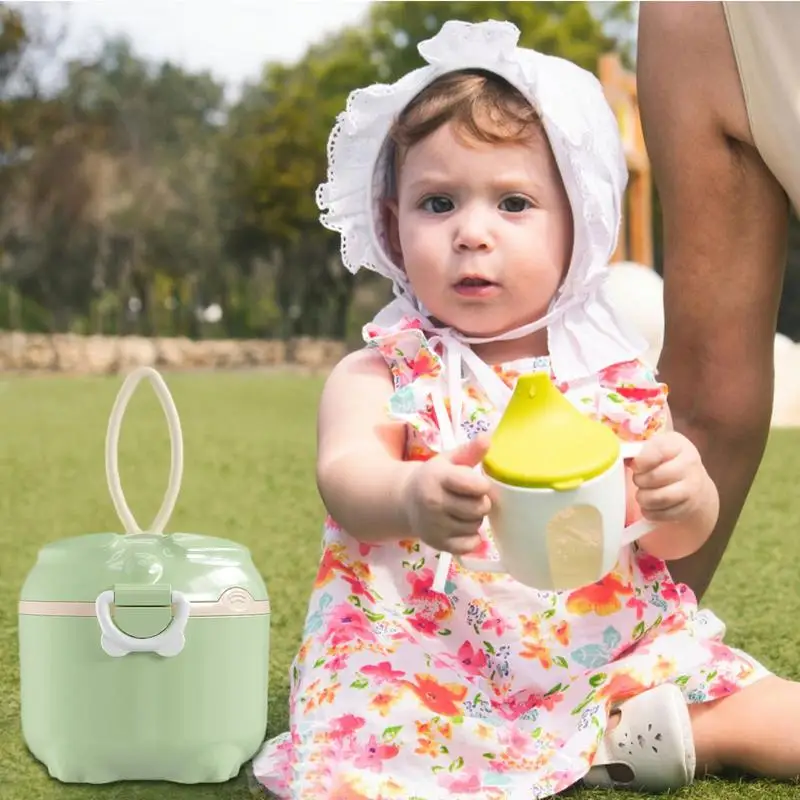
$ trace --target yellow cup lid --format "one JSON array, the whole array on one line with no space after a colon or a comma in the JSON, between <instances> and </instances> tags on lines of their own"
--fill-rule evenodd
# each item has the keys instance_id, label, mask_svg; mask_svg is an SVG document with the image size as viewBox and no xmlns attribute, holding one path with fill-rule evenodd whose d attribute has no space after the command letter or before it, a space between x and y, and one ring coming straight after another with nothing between
<instances>
[{"instance_id":1,"label":"yellow cup lid","mask_svg":"<svg viewBox=\"0 0 800 800\"><path fill-rule=\"evenodd\" d=\"M507 408L492 438L492 442L483 462L484 472L496 480L513 486L562 490L572 489L608 470L618 458L620 450L618 438L608 427L582 414L557 388L546 373L534 373L520 376Z\"/></svg>"}]
</instances>

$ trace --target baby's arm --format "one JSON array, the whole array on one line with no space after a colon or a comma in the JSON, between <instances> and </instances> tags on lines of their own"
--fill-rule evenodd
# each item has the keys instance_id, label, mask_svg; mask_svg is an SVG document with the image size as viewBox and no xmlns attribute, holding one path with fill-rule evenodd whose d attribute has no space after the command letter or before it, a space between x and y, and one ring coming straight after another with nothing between
<instances>
[{"instance_id":1,"label":"baby's arm","mask_svg":"<svg viewBox=\"0 0 800 800\"><path fill-rule=\"evenodd\" d=\"M411 530L400 496L410 474L419 464L403 461L406 433L404 424L390 421L386 415L386 403L394 390L390 374L381 355L373 350L360 350L345 357L333 370L327 380L321 397L318 420L317 483L322 500L333 519L355 538L364 541L411 537Z\"/></svg>"},{"instance_id":2,"label":"baby's arm","mask_svg":"<svg viewBox=\"0 0 800 800\"><path fill-rule=\"evenodd\" d=\"M664 560L678 560L691 555L701 548L713 532L719 513L719 497L716 487L707 472L694 445L684 436L674 431L668 409L666 430L648 441L641 453L627 470L628 496L628 516L636 519L644 516L656 524L656 529L640 538L639 544L651 555Z\"/></svg>"}]
</instances>

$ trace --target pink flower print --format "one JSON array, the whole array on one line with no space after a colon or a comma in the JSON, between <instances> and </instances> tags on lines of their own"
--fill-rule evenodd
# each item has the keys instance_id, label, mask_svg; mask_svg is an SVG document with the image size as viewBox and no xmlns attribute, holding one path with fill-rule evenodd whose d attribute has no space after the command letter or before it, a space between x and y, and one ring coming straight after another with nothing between
<instances>
[{"instance_id":1,"label":"pink flower print","mask_svg":"<svg viewBox=\"0 0 800 800\"><path fill-rule=\"evenodd\" d=\"M531 750L532 738L523 734L519 729L514 726L507 727L498 729L498 741L506 747L509 752L506 754L513 759L520 759L525 757Z\"/></svg>"},{"instance_id":2,"label":"pink flower print","mask_svg":"<svg viewBox=\"0 0 800 800\"><path fill-rule=\"evenodd\" d=\"M368 769L372 771L379 772L383 771L383 761L396 757L399 751L399 746L392 744L379 744L374 733L369 739L365 746L357 756L354 762L355 766L360 769Z\"/></svg>"},{"instance_id":3,"label":"pink flower print","mask_svg":"<svg viewBox=\"0 0 800 800\"><path fill-rule=\"evenodd\" d=\"M738 659L728 646L712 640L707 645L710 651L711 656L715 664L734 663L738 661Z\"/></svg>"},{"instance_id":4,"label":"pink flower print","mask_svg":"<svg viewBox=\"0 0 800 800\"><path fill-rule=\"evenodd\" d=\"M492 554L492 544L489 538L482 532L479 544L469 555L473 558L489 559Z\"/></svg>"},{"instance_id":5,"label":"pink flower print","mask_svg":"<svg viewBox=\"0 0 800 800\"><path fill-rule=\"evenodd\" d=\"M645 580L651 581L657 578L663 573L665 565L663 561L647 553L640 551L637 556L636 560L639 568Z\"/></svg>"},{"instance_id":6,"label":"pink flower print","mask_svg":"<svg viewBox=\"0 0 800 800\"><path fill-rule=\"evenodd\" d=\"M492 699L491 704L495 711L502 717L507 720L513 721L536 706L541 704L541 695L538 694L531 690L523 690L501 701Z\"/></svg>"},{"instance_id":7,"label":"pink flower print","mask_svg":"<svg viewBox=\"0 0 800 800\"><path fill-rule=\"evenodd\" d=\"M474 769L464 771L457 775L452 775L445 773L440 773L438 780L439 785L447 790L451 793L475 794L481 791L482 787L479 772Z\"/></svg>"},{"instance_id":8,"label":"pink flower print","mask_svg":"<svg viewBox=\"0 0 800 800\"><path fill-rule=\"evenodd\" d=\"M469 675L474 676L480 676L487 664L487 657L482 649L475 649L469 641L465 641L458 650L457 657L463 670Z\"/></svg>"},{"instance_id":9,"label":"pink flower print","mask_svg":"<svg viewBox=\"0 0 800 800\"><path fill-rule=\"evenodd\" d=\"M565 381L559 382L555 378L551 370L551 380L555 385L558 390L563 394L565 394L570 391L570 383Z\"/></svg>"},{"instance_id":10,"label":"pink flower print","mask_svg":"<svg viewBox=\"0 0 800 800\"><path fill-rule=\"evenodd\" d=\"M343 579L351 586L351 593L357 597L363 597L371 603L375 602L375 596L370 592L362 578L343 575Z\"/></svg>"},{"instance_id":11,"label":"pink flower print","mask_svg":"<svg viewBox=\"0 0 800 800\"><path fill-rule=\"evenodd\" d=\"M542 697L538 705L544 708L548 711L552 711L555 706L564 699L564 694L557 691Z\"/></svg>"},{"instance_id":12,"label":"pink flower print","mask_svg":"<svg viewBox=\"0 0 800 800\"><path fill-rule=\"evenodd\" d=\"M500 616L492 616L482 624L481 629L485 631L492 631L497 637L502 637L506 630L510 630L514 627Z\"/></svg>"},{"instance_id":13,"label":"pink flower print","mask_svg":"<svg viewBox=\"0 0 800 800\"><path fill-rule=\"evenodd\" d=\"M417 318L408 315L404 315L396 327L402 330L422 330L422 322Z\"/></svg>"},{"instance_id":14,"label":"pink flower print","mask_svg":"<svg viewBox=\"0 0 800 800\"><path fill-rule=\"evenodd\" d=\"M613 365L601 370L599 377L599 381L602 385L615 387L623 383L635 383L642 374L643 371L637 360L631 360Z\"/></svg>"},{"instance_id":15,"label":"pink flower print","mask_svg":"<svg viewBox=\"0 0 800 800\"><path fill-rule=\"evenodd\" d=\"M347 663L347 656L343 654L339 654L325 662L324 668L333 672L337 672L343 669Z\"/></svg>"},{"instance_id":16,"label":"pink flower print","mask_svg":"<svg viewBox=\"0 0 800 800\"><path fill-rule=\"evenodd\" d=\"M652 426L655 416L655 412L657 412L664 399L664 394L662 388L658 386L650 387L627 387L621 386L615 391L627 400L634 402L644 402L646 411L638 413L646 420L647 425L641 432L642 434Z\"/></svg>"},{"instance_id":17,"label":"pink flower print","mask_svg":"<svg viewBox=\"0 0 800 800\"><path fill-rule=\"evenodd\" d=\"M558 794L564 791L574 785L575 781L574 773L567 771L554 771L550 776L553 788L553 793Z\"/></svg>"},{"instance_id":18,"label":"pink flower print","mask_svg":"<svg viewBox=\"0 0 800 800\"><path fill-rule=\"evenodd\" d=\"M710 687L708 693L710 698L717 699L733 694L739 690L739 686L734 682L723 676L719 676Z\"/></svg>"},{"instance_id":19,"label":"pink flower print","mask_svg":"<svg viewBox=\"0 0 800 800\"><path fill-rule=\"evenodd\" d=\"M364 726L366 719L350 714L345 715L332 719L330 725L331 726L330 735L333 740L341 739L352 736L357 731Z\"/></svg>"},{"instance_id":20,"label":"pink flower print","mask_svg":"<svg viewBox=\"0 0 800 800\"><path fill-rule=\"evenodd\" d=\"M418 571L411 571L406 574L406 579L411 587L411 593L405 599L408 604L416 607L418 612L439 621L446 619L452 612L450 602L446 595L432 590L432 586L434 579L434 571L430 568L425 568Z\"/></svg>"},{"instance_id":21,"label":"pink flower print","mask_svg":"<svg viewBox=\"0 0 800 800\"><path fill-rule=\"evenodd\" d=\"M643 618L644 611L647 607L647 602L637 597L632 597L627 601L626 606L628 608L635 609L637 622Z\"/></svg>"},{"instance_id":22,"label":"pink flower print","mask_svg":"<svg viewBox=\"0 0 800 800\"><path fill-rule=\"evenodd\" d=\"M380 547L379 544L359 542L358 549L359 547L359 555L362 557L368 557L373 549Z\"/></svg>"},{"instance_id":23,"label":"pink flower print","mask_svg":"<svg viewBox=\"0 0 800 800\"><path fill-rule=\"evenodd\" d=\"M409 620L410 625L417 631L426 635L435 636L439 628L439 624L432 618L424 616L418 614L411 617Z\"/></svg>"},{"instance_id":24,"label":"pink flower print","mask_svg":"<svg viewBox=\"0 0 800 800\"><path fill-rule=\"evenodd\" d=\"M409 572L406 576L407 581L411 587L411 592L410 599L420 601L434 599L438 599L438 594L433 592L431 588L435 577L434 572L431 568L426 567L421 570Z\"/></svg>"},{"instance_id":25,"label":"pink flower print","mask_svg":"<svg viewBox=\"0 0 800 800\"><path fill-rule=\"evenodd\" d=\"M664 600L668 602L680 602L681 596L678 585L671 581L664 581L662 584L660 593Z\"/></svg>"},{"instance_id":26,"label":"pink flower print","mask_svg":"<svg viewBox=\"0 0 800 800\"><path fill-rule=\"evenodd\" d=\"M406 359L407 364L410 369L412 379L414 380L420 377L427 376L433 377L439 374L441 362L437 355L434 354L427 345L423 344L413 359Z\"/></svg>"},{"instance_id":27,"label":"pink flower print","mask_svg":"<svg viewBox=\"0 0 800 800\"><path fill-rule=\"evenodd\" d=\"M335 736L329 732L330 742L326 748L321 748L316 754L323 763L333 763L351 760L357 751L356 739L354 735L342 736Z\"/></svg>"},{"instance_id":28,"label":"pink flower print","mask_svg":"<svg viewBox=\"0 0 800 800\"><path fill-rule=\"evenodd\" d=\"M327 628L323 637L323 641L333 648L342 644L355 640L375 642L375 635L370 626L369 621L363 611L346 602L342 602L330 610L327 622Z\"/></svg>"},{"instance_id":29,"label":"pink flower print","mask_svg":"<svg viewBox=\"0 0 800 800\"><path fill-rule=\"evenodd\" d=\"M405 675L404 671L393 670L390 661L385 661L375 665L367 665L361 668L360 672L366 676L374 679L376 685L387 683L394 683L402 679Z\"/></svg>"}]
</instances>

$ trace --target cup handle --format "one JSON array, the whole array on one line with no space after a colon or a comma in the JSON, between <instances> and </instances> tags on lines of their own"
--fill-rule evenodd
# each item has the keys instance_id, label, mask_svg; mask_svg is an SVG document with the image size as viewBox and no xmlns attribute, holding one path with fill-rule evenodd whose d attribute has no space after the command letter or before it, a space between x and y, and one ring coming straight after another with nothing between
<instances>
[{"instance_id":1,"label":"cup handle","mask_svg":"<svg viewBox=\"0 0 800 800\"><path fill-rule=\"evenodd\" d=\"M624 546L628 545L650 532L656 527L655 524L645 519L641 519L624 528L622 536L622 542ZM624 460L635 458L641 451L645 443L642 441L627 441L621 443L621 453Z\"/></svg>"}]
</instances>

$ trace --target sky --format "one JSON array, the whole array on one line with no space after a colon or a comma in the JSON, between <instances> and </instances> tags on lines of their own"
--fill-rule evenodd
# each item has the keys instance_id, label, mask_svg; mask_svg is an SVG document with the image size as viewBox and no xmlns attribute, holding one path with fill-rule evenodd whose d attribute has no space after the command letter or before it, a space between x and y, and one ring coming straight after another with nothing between
<instances>
[{"instance_id":1,"label":"sky","mask_svg":"<svg viewBox=\"0 0 800 800\"><path fill-rule=\"evenodd\" d=\"M94 52L105 35L128 34L138 55L155 61L172 60L193 71L208 70L235 89L244 80L256 78L265 62L273 60L293 60L301 56L307 47L326 33L358 21L371 3L366 0L217 0L78 0L71 2L36 3L38 11L65 25L70 35L64 45L65 57Z\"/></svg>"}]
</instances>

